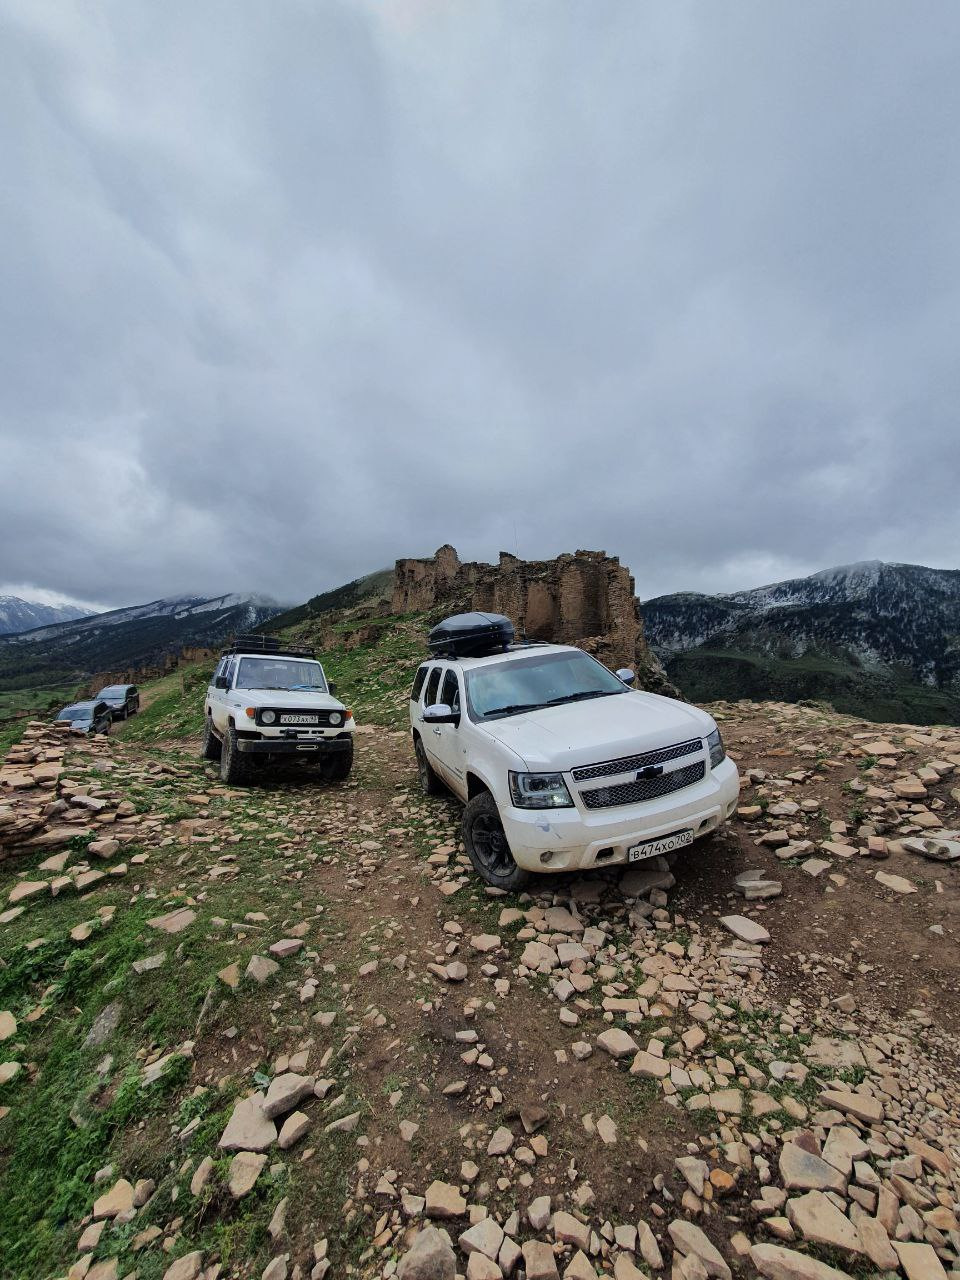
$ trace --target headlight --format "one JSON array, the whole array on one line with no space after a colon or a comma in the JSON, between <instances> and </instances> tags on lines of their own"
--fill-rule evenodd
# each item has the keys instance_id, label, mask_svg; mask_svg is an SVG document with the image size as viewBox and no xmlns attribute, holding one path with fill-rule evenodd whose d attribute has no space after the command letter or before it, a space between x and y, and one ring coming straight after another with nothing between
<instances>
[{"instance_id":1,"label":"headlight","mask_svg":"<svg viewBox=\"0 0 960 1280\"><path fill-rule=\"evenodd\" d=\"M342 721L342 715L338 712L332 712L329 717L329 722L331 726L338 726Z\"/></svg>"},{"instance_id":2,"label":"headlight","mask_svg":"<svg viewBox=\"0 0 960 1280\"><path fill-rule=\"evenodd\" d=\"M721 735L719 729L715 729L707 738L707 744L709 752L711 769L717 767L724 759L726 754Z\"/></svg>"},{"instance_id":3,"label":"headlight","mask_svg":"<svg viewBox=\"0 0 960 1280\"><path fill-rule=\"evenodd\" d=\"M273 724L276 719L276 713L271 710L265 710L261 712L261 722L265 724Z\"/></svg>"},{"instance_id":4,"label":"headlight","mask_svg":"<svg viewBox=\"0 0 960 1280\"><path fill-rule=\"evenodd\" d=\"M558 807L571 807L573 803L561 774L519 773L510 771L509 778L511 797L516 807L539 809Z\"/></svg>"}]
</instances>

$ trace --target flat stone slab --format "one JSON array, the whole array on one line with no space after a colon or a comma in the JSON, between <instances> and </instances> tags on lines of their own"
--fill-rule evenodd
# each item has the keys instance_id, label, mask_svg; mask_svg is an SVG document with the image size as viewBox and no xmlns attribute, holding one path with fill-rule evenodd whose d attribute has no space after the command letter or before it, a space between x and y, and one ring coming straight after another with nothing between
<instances>
[{"instance_id":1,"label":"flat stone slab","mask_svg":"<svg viewBox=\"0 0 960 1280\"><path fill-rule=\"evenodd\" d=\"M881 1102L872 1096L845 1090L825 1090L821 1095L821 1102L825 1105L846 1112L867 1123L878 1122L883 1119L884 1111Z\"/></svg>"},{"instance_id":2,"label":"flat stone slab","mask_svg":"<svg viewBox=\"0 0 960 1280\"><path fill-rule=\"evenodd\" d=\"M722 917L720 923L739 939L749 943L764 944L770 941L770 934L764 927L755 921L743 916L734 915Z\"/></svg>"},{"instance_id":3,"label":"flat stone slab","mask_svg":"<svg viewBox=\"0 0 960 1280\"><path fill-rule=\"evenodd\" d=\"M635 1040L625 1031L619 1028L610 1028L597 1036L597 1045L614 1058L620 1058L636 1054L639 1048Z\"/></svg>"},{"instance_id":4,"label":"flat stone slab","mask_svg":"<svg viewBox=\"0 0 960 1280\"><path fill-rule=\"evenodd\" d=\"M762 1243L751 1246L750 1257L760 1274L768 1280L851 1280L847 1273L834 1268L807 1255L778 1245Z\"/></svg>"},{"instance_id":5,"label":"flat stone slab","mask_svg":"<svg viewBox=\"0 0 960 1280\"><path fill-rule=\"evenodd\" d=\"M443 1219L458 1217L465 1215L467 1210L467 1204L457 1187L436 1179L427 1189L425 1196L426 1200L425 1210L428 1217Z\"/></svg>"},{"instance_id":6,"label":"flat stone slab","mask_svg":"<svg viewBox=\"0 0 960 1280\"><path fill-rule=\"evenodd\" d=\"M294 1109L300 1101L314 1094L315 1077L288 1072L275 1077L270 1083L262 1106L263 1114L269 1119L274 1119Z\"/></svg>"},{"instance_id":7,"label":"flat stone slab","mask_svg":"<svg viewBox=\"0 0 960 1280\"><path fill-rule=\"evenodd\" d=\"M855 1226L821 1191L812 1190L805 1194L788 1201L786 1207L787 1218L804 1240L854 1253L863 1253L862 1241Z\"/></svg>"},{"instance_id":8,"label":"flat stone slab","mask_svg":"<svg viewBox=\"0 0 960 1280\"><path fill-rule=\"evenodd\" d=\"M218 1145L221 1150L264 1152L277 1140L277 1131L274 1122L263 1113L264 1093L256 1093L237 1103Z\"/></svg>"},{"instance_id":9,"label":"flat stone slab","mask_svg":"<svg viewBox=\"0 0 960 1280\"><path fill-rule=\"evenodd\" d=\"M187 928L196 918L196 912L188 908L179 908L164 915L148 920L147 925L168 934L176 934Z\"/></svg>"},{"instance_id":10,"label":"flat stone slab","mask_svg":"<svg viewBox=\"0 0 960 1280\"><path fill-rule=\"evenodd\" d=\"M917 892L916 886L911 882L903 877L890 873L882 872L878 872L875 877L877 882L897 893L902 894L909 894Z\"/></svg>"},{"instance_id":11,"label":"flat stone slab","mask_svg":"<svg viewBox=\"0 0 960 1280\"><path fill-rule=\"evenodd\" d=\"M920 1243L893 1241L892 1243L908 1280L946 1280L947 1274L933 1247L927 1243Z\"/></svg>"},{"instance_id":12,"label":"flat stone slab","mask_svg":"<svg viewBox=\"0 0 960 1280\"><path fill-rule=\"evenodd\" d=\"M676 1249L685 1256L694 1256L701 1262L708 1276L721 1280L733 1280L730 1268L720 1253L700 1228L683 1219L675 1219L669 1226L668 1231Z\"/></svg>"},{"instance_id":13,"label":"flat stone slab","mask_svg":"<svg viewBox=\"0 0 960 1280\"><path fill-rule=\"evenodd\" d=\"M801 864L801 870L812 877L817 877L830 868L832 864L826 859L811 857Z\"/></svg>"},{"instance_id":14,"label":"flat stone slab","mask_svg":"<svg viewBox=\"0 0 960 1280\"><path fill-rule=\"evenodd\" d=\"M793 1143L785 1143L781 1150L779 1161L779 1170L785 1187L789 1190L810 1191L808 1190L833 1191L844 1195L848 1181L842 1172L817 1155Z\"/></svg>"},{"instance_id":15,"label":"flat stone slab","mask_svg":"<svg viewBox=\"0 0 960 1280\"><path fill-rule=\"evenodd\" d=\"M904 848L911 852L916 853L932 861L951 862L960 859L960 841L934 838L916 838L912 837L905 839L901 842Z\"/></svg>"}]
</instances>

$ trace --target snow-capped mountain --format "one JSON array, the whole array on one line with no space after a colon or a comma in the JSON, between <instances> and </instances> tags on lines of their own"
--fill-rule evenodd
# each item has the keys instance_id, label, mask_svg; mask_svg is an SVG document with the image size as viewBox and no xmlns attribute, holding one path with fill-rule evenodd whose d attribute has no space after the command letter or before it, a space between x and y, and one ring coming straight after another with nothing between
<instances>
[{"instance_id":1,"label":"snow-capped mountain","mask_svg":"<svg viewBox=\"0 0 960 1280\"><path fill-rule=\"evenodd\" d=\"M12 595L0 595L0 635L18 633L45 626L49 624L74 620L87 616L87 611L78 607L69 605L49 605L37 603Z\"/></svg>"},{"instance_id":2,"label":"snow-capped mountain","mask_svg":"<svg viewBox=\"0 0 960 1280\"><path fill-rule=\"evenodd\" d=\"M951 700L960 699L960 571L869 561L840 567L747 591L714 595L681 593L648 600L641 605L647 639L684 690L692 696L762 696L784 696L789 688L802 697L828 696L820 687L839 681L879 688L914 683ZM927 718L938 716L947 704L934 698ZM847 709L860 710L855 697Z\"/></svg>"},{"instance_id":3,"label":"snow-capped mountain","mask_svg":"<svg viewBox=\"0 0 960 1280\"><path fill-rule=\"evenodd\" d=\"M282 605L266 597L233 594L209 598L190 596L167 598L70 621L60 622L17 634L0 637L0 688L8 680L36 673L38 685L54 673L61 680L106 671L125 670L155 665L167 654L194 647L215 647L235 635L255 628L281 611Z\"/></svg>"},{"instance_id":4,"label":"snow-capped mountain","mask_svg":"<svg viewBox=\"0 0 960 1280\"><path fill-rule=\"evenodd\" d=\"M194 618L198 633L214 635L212 643L245 627L253 627L279 612L282 606L272 599L264 596L243 596L235 593L209 598L188 596L159 599L146 604L121 608L90 616L77 615L83 620L71 622L57 622L40 628L22 636L25 641L42 643L57 637L70 641L91 634L100 634L106 629L143 621L166 619L178 624Z\"/></svg>"}]
</instances>

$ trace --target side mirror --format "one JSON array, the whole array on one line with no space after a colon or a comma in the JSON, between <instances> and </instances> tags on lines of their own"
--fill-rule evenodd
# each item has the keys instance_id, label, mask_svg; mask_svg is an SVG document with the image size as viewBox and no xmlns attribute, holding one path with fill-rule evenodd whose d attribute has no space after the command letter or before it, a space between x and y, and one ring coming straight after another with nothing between
<instances>
[{"instance_id":1,"label":"side mirror","mask_svg":"<svg viewBox=\"0 0 960 1280\"><path fill-rule=\"evenodd\" d=\"M424 721L434 725L447 723L458 724L460 719L459 713L454 711L448 704L438 703L429 706L424 709L423 717Z\"/></svg>"},{"instance_id":2,"label":"side mirror","mask_svg":"<svg viewBox=\"0 0 960 1280\"><path fill-rule=\"evenodd\" d=\"M226 690L229 686L228 679L224 676L215 677L214 686L218 689Z\"/></svg>"},{"instance_id":3,"label":"side mirror","mask_svg":"<svg viewBox=\"0 0 960 1280\"><path fill-rule=\"evenodd\" d=\"M332 681L328 681L328 691L330 695L336 695L337 691L337 684Z\"/></svg>"},{"instance_id":4,"label":"side mirror","mask_svg":"<svg viewBox=\"0 0 960 1280\"><path fill-rule=\"evenodd\" d=\"M634 671L627 668L616 670L616 675L624 684L629 686L633 684L636 678Z\"/></svg>"}]
</instances>

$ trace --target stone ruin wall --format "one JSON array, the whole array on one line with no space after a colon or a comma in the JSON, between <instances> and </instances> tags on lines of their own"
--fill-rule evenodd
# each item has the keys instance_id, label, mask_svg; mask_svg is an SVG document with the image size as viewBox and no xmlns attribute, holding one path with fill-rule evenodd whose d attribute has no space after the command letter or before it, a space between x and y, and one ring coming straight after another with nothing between
<instances>
[{"instance_id":1,"label":"stone ruin wall","mask_svg":"<svg viewBox=\"0 0 960 1280\"><path fill-rule=\"evenodd\" d=\"M578 644L612 668L628 666L637 672L639 686L657 691L674 692L660 663L646 645L632 575L616 558L601 551L580 551L544 561L525 561L502 551L497 565L475 562L461 563L454 548L445 544L431 559L401 559L396 562L392 606L392 613L431 612L442 606L449 612L473 610L506 614L526 638Z\"/></svg>"}]
</instances>

